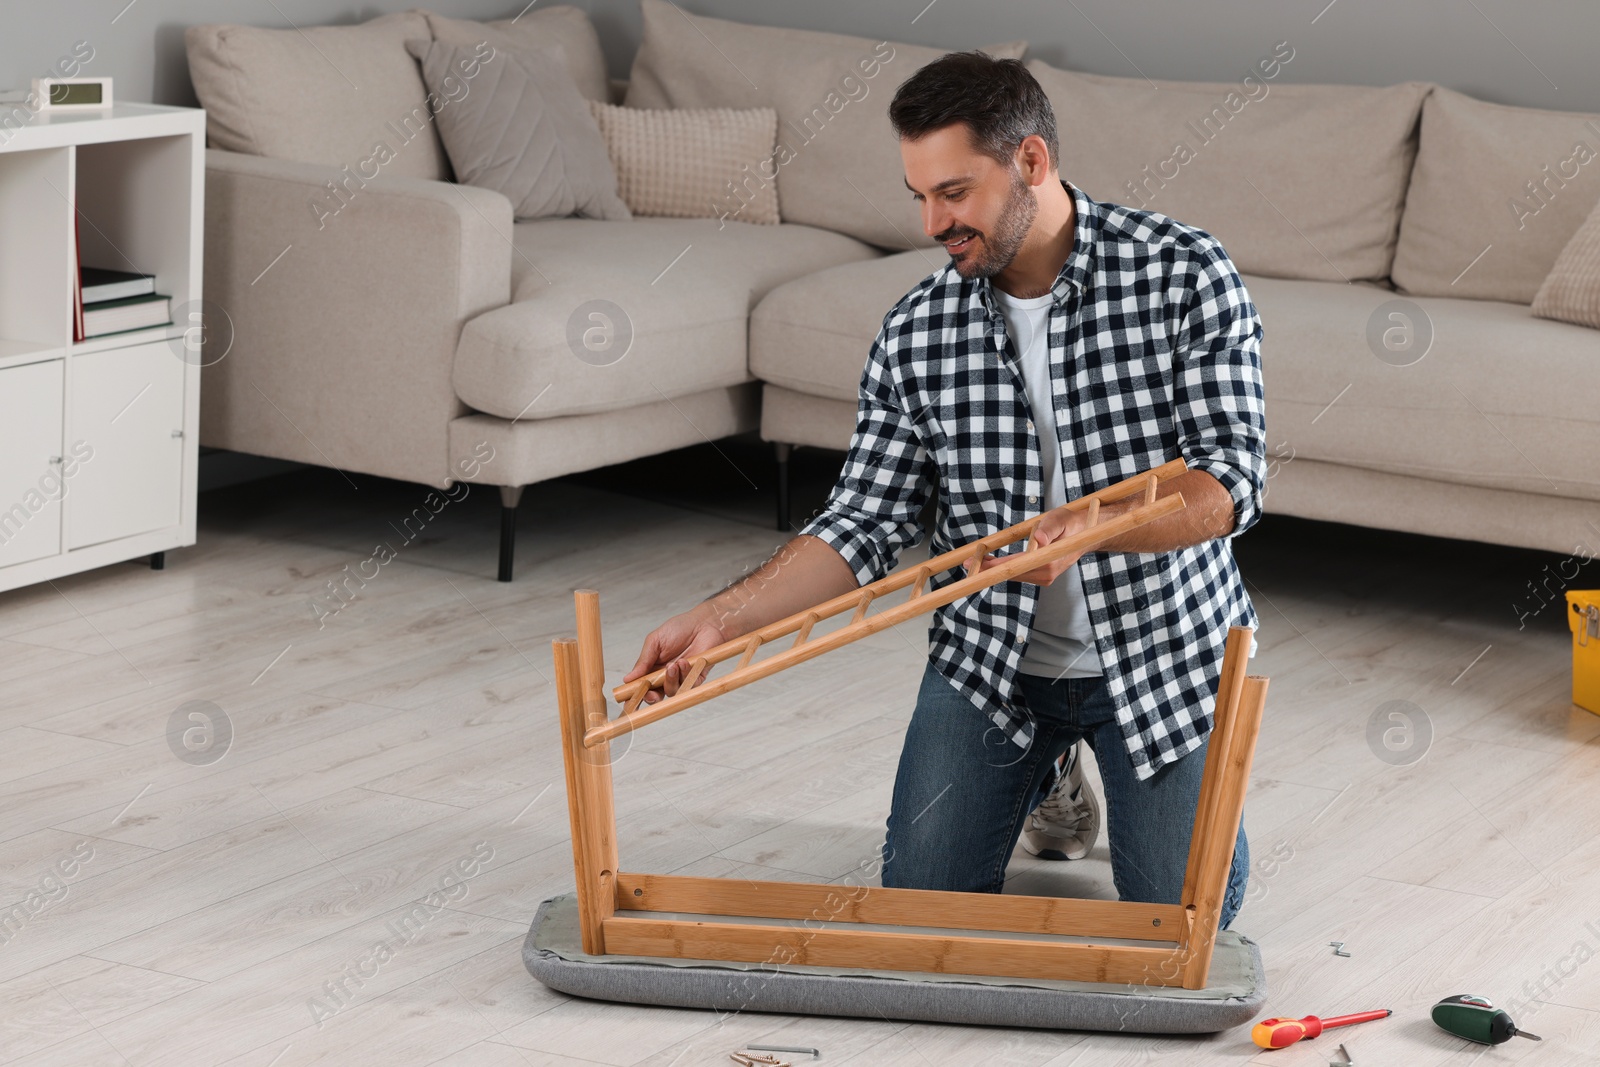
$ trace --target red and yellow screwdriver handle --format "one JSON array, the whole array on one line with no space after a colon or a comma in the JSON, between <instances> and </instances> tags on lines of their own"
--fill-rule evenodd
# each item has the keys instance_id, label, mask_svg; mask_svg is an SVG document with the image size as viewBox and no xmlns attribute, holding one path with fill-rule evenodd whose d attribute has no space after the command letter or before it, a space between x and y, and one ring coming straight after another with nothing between
<instances>
[{"instance_id":1,"label":"red and yellow screwdriver handle","mask_svg":"<svg viewBox=\"0 0 1600 1067\"><path fill-rule=\"evenodd\" d=\"M1274 1017L1255 1024L1251 1034L1253 1042L1264 1049L1275 1049L1282 1048L1302 1040L1315 1038L1328 1029L1387 1017L1392 1014L1388 1008L1322 1019L1312 1014L1300 1019Z\"/></svg>"}]
</instances>

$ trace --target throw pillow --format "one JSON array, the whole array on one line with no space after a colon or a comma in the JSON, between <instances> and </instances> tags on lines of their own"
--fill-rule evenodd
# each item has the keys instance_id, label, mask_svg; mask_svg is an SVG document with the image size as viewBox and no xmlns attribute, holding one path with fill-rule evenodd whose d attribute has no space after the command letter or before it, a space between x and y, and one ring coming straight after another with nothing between
<instances>
[{"instance_id":1,"label":"throw pillow","mask_svg":"<svg viewBox=\"0 0 1600 1067\"><path fill-rule=\"evenodd\" d=\"M1305 280L1379 280L1389 275L1416 144L1415 131L1428 84L1414 81L1386 87L1286 84L1256 73L1232 83L1157 81L1074 72L1034 61L1027 65L1052 102L1059 135L1061 176L1092 198L1161 213L1215 235L1241 272ZM1278 66L1257 65L1277 76L1294 52L1274 51Z\"/></svg>"},{"instance_id":2,"label":"throw pillow","mask_svg":"<svg viewBox=\"0 0 1600 1067\"><path fill-rule=\"evenodd\" d=\"M1403 294L1530 303L1565 245L1600 198L1600 114L1515 107L1485 102L1441 86L1433 89L1423 107L1419 148L1406 195L1392 273L1393 284Z\"/></svg>"},{"instance_id":3,"label":"throw pillow","mask_svg":"<svg viewBox=\"0 0 1600 1067\"><path fill-rule=\"evenodd\" d=\"M936 245L923 231L920 210L907 189L899 146L886 112L897 85L947 50L824 32L755 25L689 13L671 0L641 0L643 39L632 66L625 105L644 108L773 107L779 116L776 150L752 165L752 173L773 183L781 169L780 211L783 220L841 232L879 247L898 251ZM1021 58L1027 43L1018 41L982 49L996 58Z\"/></svg>"},{"instance_id":4,"label":"throw pillow","mask_svg":"<svg viewBox=\"0 0 1600 1067\"><path fill-rule=\"evenodd\" d=\"M617 175L620 196L635 215L722 219L767 224L779 223L777 185L754 174L753 167L773 154L778 114L771 108L641 109L590 101L590 109L599 126Z\"/></svg>"},{"instance_id":5,"label":"throw pillow","mask_svg":"<svg viewBox=\"0 0 1600 1067\"><path fill-rule=\"evenodd\" d=\"M600 133L567 69L560 47L496 48L486 42L468 48L442 41L410 41L407 46L420 61L438 131L459 182L500 191L510 199L517 220L577 215L601 219L628 219L632 214L616 192L616 177Z\"/></svg>"},{"instance_id":6,"label":"throw pillow","mask_svg":"<svg viewBox=\"0 0 1600 1067\"><path fill-rule=\"evenodd\" d=\"M1597 205L1564 248L1533 300L1531 311L1535 315L1600 329L1600 204Z\"/></svg>"},{"instance_id":7,"label":"throw pillow","mask_svg":"<svg viewBox=\"0 0 1600 1067\"><path fill-rule=\"evenodd\" d=\"M433 38L451 44L471 47L485 40L497 49L558 44L563 50L569 71L582 95L589 99L608 100L610 95L606 64L597 34L591 21L583 9L568 4L525 10L515 18L485 22L447 17L424 11Z\"/></svg>"},{"instance_id":8,"label":"throw pillow","mask_svg":"<svg viewBox=\"0 0 1600 1067\"><path fill-rule=\"evenodd\" d=\"M382 174L442 180L448 176L444 154L430 125L423 83L406 48L407 40L428 34L427 22L417 11L385 15L357 25L275 29L235 25L193 25L184 32L189 68L196 95L206 111L208 142L213 148L280 159L354 168L375 156L375 145L383 146Z\"/></svg>"}]
</instances>

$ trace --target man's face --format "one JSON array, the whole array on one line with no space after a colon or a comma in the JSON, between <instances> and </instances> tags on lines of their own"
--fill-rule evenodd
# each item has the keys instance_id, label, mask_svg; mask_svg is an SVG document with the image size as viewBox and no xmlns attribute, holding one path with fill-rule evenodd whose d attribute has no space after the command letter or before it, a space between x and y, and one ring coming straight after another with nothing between
<instances>
[{"instance_id":1,"label":"man's face","mask_svg":"<svg viewBox=\"0 0 1600 1067\"><path fill-rule=\"evenodd\" d=\"M965 278L993 277L1011 264L1028 233L1038 209L1033 188L1023 179L1015 163L1008 167L973 149L966 124L956 123L938 130L916 141L900 140L906 183L920 204L924 231L945 246L957 271Z\"/></svg>"}]
</instances>

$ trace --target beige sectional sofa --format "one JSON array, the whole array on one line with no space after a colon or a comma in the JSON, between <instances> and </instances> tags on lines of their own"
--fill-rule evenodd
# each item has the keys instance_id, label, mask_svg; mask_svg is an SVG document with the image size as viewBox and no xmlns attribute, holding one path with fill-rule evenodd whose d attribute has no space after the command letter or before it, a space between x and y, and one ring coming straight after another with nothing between
<instances>
[{"instance_id":1,"label":"beige sectional sofa","mask_svg":"<svg viewBox=\"0 0 1600 1067\"><path fill-rule=\"evenodd\" d=\"M403 42L430 32L421 13L386 16L362 26L285 31L203 26L189 31L191 71L211 121L207 198L206 294L234 323L233 350L204 374L203 444L436 485L458 480L502 487L502 580L510 580L514 509L525 485L754 428L775 445L781 470L792 445L844 449L853 429L857 380L882 316L909 288L948 260L921 230L885 112L894 87L938 51L844 36L755 27L683 13L665 0L643 0L645 37L628 83L607 83L595 31L576 7L537 8L503 31L549 35L585 96L641 107L775 107L779 116L778 149L739 178L776 182L782 222L770 226L722 218L547 219L514 223L504 195L454 184L417 111L424 91ZM1161 83L1092 76L1029 64L1056 104L1064 177L1098 199L1143 205L1213 231L1233 256L1261 313L1272 467L1268 511L1559 551L1600 543L1600 331L1533 317L1528 304L1565 243L1600 199L1600 162L1540 198L1522 188L1570 156L1576 139L1600 147L1600 118L1495 107L1423 82L1380 88L1289 85L1293 49L1275 45L1240 83ZM619 347L591 359L573 339L596 322ZM389 165L362 169L376 138L409 136ZM781 476L779 528L790 527Z\"/></svg>"}]
</instances>

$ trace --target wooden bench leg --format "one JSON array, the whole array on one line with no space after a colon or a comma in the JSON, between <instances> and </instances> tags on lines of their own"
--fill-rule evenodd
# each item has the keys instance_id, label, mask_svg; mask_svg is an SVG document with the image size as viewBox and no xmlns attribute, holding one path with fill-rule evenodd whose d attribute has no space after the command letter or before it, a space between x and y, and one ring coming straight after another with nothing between
<instances>
[{"instance_id":1,"label":"wooden bench leg","mask_svg":"<svg viewBox=\"0 0 1600 1067\"><path fill-rule=\"evenodd\" d=\"M1266 694L1267 678L1245 675L1251 630L1234 626L1229 633L1213 716L1213 723L1191 839L1189 859L1181 902L1192 913L1183 948L1183 986L1190 989L1203 989L1207 981L1242 814Z\"/></svg>"},{"instance_id":2,"label":"wooden bench leg","mask_svg":"<svg viewBox=\"0 0 1600 1067\"><path fill-rule=\"evenodd\" d=\"M605 954L604 922L615 914L615 888L618 863L609 741L585 748L584 731L605 721L603 662L597 591L580 589L576 593L578 640L558 639L553 642L563 752L583 950L594 955Z\"/></svg>"}]
</instances>

